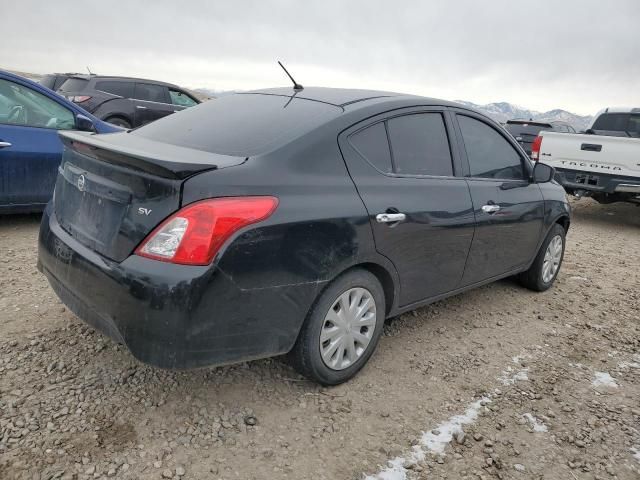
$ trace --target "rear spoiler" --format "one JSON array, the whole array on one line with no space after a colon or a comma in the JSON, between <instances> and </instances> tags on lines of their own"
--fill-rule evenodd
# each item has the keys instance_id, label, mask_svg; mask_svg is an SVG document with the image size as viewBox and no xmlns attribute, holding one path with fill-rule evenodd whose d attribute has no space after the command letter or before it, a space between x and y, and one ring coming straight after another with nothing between
<instances>
[{"instance_id":1,"label":"rear spoiler","mask_svg":"<svg viewBox=\"0 0 640 480\"><path fill-rule=\"evenodd\" d=\"M106 134L94 134L90 132L62 131L58 133L65 148L110 164L131 168L161 177L181 180L200 172L219 169L242 164L246 161L247 157L228 156L180 146L150 140L127 132L121 132Z\"/></svg>"}]
</instances>

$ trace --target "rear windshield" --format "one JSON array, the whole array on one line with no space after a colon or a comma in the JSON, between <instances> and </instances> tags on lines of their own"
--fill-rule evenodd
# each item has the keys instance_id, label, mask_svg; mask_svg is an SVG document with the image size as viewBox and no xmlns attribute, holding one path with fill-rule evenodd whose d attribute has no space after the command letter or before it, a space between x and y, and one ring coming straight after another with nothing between
<instances>
[{"instance_id":1,"label":"rear windshield","mask_svg":"<svg viewBox=\"0 0 640 480\"><path fill-rule=\"evenodd\" d=\"M77 92L82 91L86 86L89 80L78 78L68 78L60 87L59 91L72 92Z\"/></svg>"},{"instance_id":2,"label":"rear windshield","mask_svg":"<svg viewBox=\"0 0 640 480\"><path fill-rule=\"evenodd\" d=\"M50 89L54 89L57 76L55 75L46 75L41 79L39 83L44 86Z\"/></svg>"},{"instance_id":3,"label":"rear windshield","mask_svg":"<svg viewBox=\"0 0 640 480\"><path fill-rule=\"evenodd\" d=\"M592 129L595 130L609 131L624 132L633 137L637 137L640 136L640 114L622 113L609 113L600 115L593 124Z\"/></svg>"},{"instance_id":4,"label":"rear windshield","mask_svg":"<svg viewBox=\"0 0 640 480\"><path fill-rule=\"evenodd\" d=\"M547 130L552 128L551 125L541 124L531 124L511 123L507 123L506 128L508 132L515 136L522 135L530 135L537 136L541 130Z\"/></svg>"},{"instance_id":5,"label":"rear windshield","mask_svg":"<svg viewBox=\"0 0 640 480\"><path fill-rule=\"evenodd\" d=\"M343 111L338 107L318 102L274 95L254 94L236 94L209 101L169 116L135 130L130 133L152 140L214 153L237 156L251 156L266 153L282 146L339 115Z\"/></svg>"}]
</instances>

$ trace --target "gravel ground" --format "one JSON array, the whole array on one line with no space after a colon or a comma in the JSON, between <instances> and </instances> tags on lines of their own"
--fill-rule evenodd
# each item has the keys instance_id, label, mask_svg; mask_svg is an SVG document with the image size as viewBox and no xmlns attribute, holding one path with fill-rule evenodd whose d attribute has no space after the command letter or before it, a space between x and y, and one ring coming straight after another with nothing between
<instances>
[{"instance_id":1,"label":"gravel ground","mask_svg":"<svg viewBox=\"0 0 640 480\"><path fill-rule=\"evenodd\" d=\"M623 204L602 206L585 199L575 203L565 262L554 288L542 294L531 293L509 279L460 295L397 318L386 327L377 352L356 380L329 390L306 381L278 359L182 373L154 369L136 362L126 350L84 325L61 305L35 267L38 217L21 216L0 218L0 479L82 479L99 478L146 479L374 479L640 479L640 208Z\"/></svg>"}]
</instances>

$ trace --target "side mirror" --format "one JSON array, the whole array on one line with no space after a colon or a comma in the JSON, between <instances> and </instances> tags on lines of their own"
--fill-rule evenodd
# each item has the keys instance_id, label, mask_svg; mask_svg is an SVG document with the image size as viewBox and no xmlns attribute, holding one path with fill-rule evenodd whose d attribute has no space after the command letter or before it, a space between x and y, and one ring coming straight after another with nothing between
<instances>
[{"instance_id":1,"label":"side mirror","mask_svg":"<svg viewBox=\"0 0 640 480\"><path fill-rule=\"evenodd\" d=\"M595 133L595 131L593 129L589 128L584 131L584 134L590 135L594 135Z\"/></svg>"},{"instance_id":2,"label":"side mirror","mask_svg":"<svg viewBox=\"0 0 640 480\"><path fill-rule=\"evenodd\" d=\"M76 114L76 129L82 131L92 132L96 132L95 125L91 119L81 114Z\"/></svg>"},{"instance_id":3,"label":"side mirror","mask_svg":"<svg viewBox=\"0 0 640 480\"><path fill-rule=\"evenodd\" d=\"M546 183L552 181L555 175L555 169L547 164L536 162L533 173L533 179L534 183Z\"/></svg>"}]
</instances>

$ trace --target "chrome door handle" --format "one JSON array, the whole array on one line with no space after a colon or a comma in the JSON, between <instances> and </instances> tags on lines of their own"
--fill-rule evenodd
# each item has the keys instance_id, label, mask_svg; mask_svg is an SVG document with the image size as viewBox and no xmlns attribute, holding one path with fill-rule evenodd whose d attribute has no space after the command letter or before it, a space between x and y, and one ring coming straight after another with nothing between
<instances>
[{"instance_id":1,"label":"chrome door handle","mask_svg":"<svg viewBox=\"0 0 640 480\"><path fill-rule=\"evenodd\" d=\"M2 148L11 147L12 145L11 143L3 141L0 141L0 148Z\"/></svg>"},{"instance_id":2,"label":"chrome door handle","mask_svg":"<svg viewBox=\"0 0 640 480\"><path fill-rule=\"evenodd\" d=\"M406 220L406 215L402 213L382 213L376 215L376 221L379 223L390 223L401 222Z\"/></svg>"},{"instance_id":3,"label":"chrome door handle","mask_svg":"<svg viewBox=\"0 0 640 480\"><path fill-rule=\"evenodd\" d=\"M490 214L492 214L497 212L502 208L498 205L485 205L481 207L483 212Z\"/></svg>"},{"instance_id":4,"label":"chrome door handle","mask_svg":"<svg viewBox=\"0 0 640 480\"><path fill-rule=\"evenodd\" d=\"M147 107L143 106L136 106L137 109L147 109Z\"/></svg>"}]
</instances>

